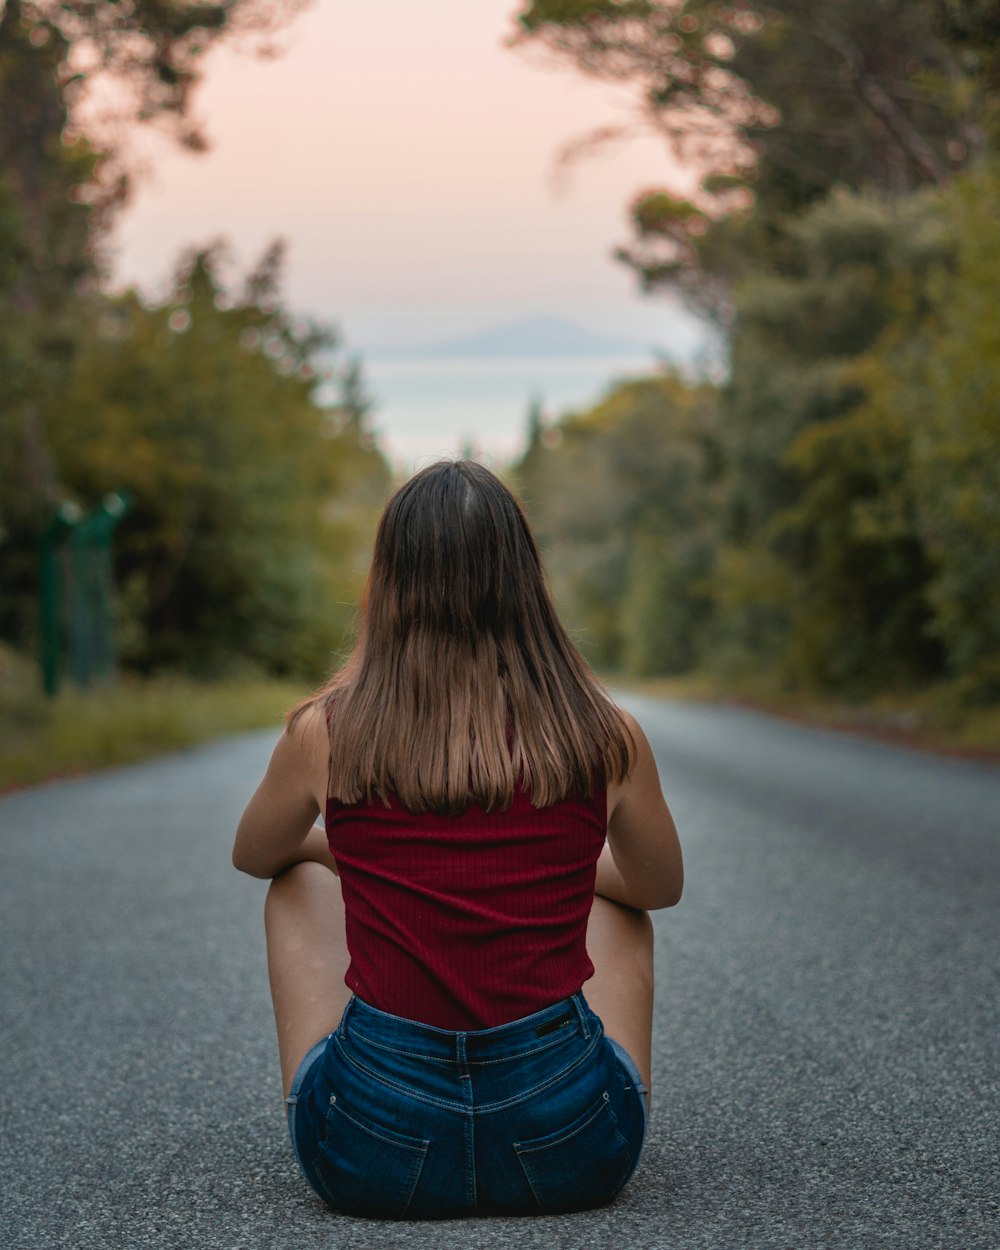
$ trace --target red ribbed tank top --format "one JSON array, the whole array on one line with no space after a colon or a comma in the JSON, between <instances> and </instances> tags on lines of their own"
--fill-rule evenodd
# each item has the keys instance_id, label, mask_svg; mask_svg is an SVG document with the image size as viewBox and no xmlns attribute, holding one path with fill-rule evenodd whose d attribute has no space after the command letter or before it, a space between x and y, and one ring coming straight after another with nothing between
<instances>
[{"instance_id":1,"label":"red ribbed tank top","mask_svg":"<svg viewBox=\"0 0 1000 1250\"><path fill-rule=\"evenodd\" d=\"M586 950L586 927L593 900L596 866L606 835L606 791L599 787L591 798L572 798L538 809L520 789L508 810L490 812L472 804L461 817L409 813L394 796L387 809L380 800L348 806L329 798L326 813L327 837L339 869L346 912L346 938L351 961L345 980L358 997L380 1010L449 1030L474 1030L499 1025L535 1012L578 991L594 970Z\"/></svg>"}]
</instances>

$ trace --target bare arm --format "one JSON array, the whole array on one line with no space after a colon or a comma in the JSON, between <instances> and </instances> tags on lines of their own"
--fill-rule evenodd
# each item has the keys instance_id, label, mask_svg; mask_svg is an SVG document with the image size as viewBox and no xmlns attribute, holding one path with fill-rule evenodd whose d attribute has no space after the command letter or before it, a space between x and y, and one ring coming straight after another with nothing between
<instances>
[{"instance_id":1,"label":"bare arm","mask_svg":"<svg viewBox=\"0 0 1000 1250\"><path fill-rule=\"evenodd\" d=\"M596 893L638 909L649 910L672 906L680 900L683 886L683 862L677 830L661 789L657 769L647 740L634 718L626 716L636 742L637 761L629 777L619 785L608 789L608 839L597 865Z\"/></svg>"},{"instance_id":2,"label":"bare arm","mask_svg":"<svg viewBox=\"0 0 1000 1250\"><path fill-rule=\"evenodd\" d=\"M236 869L267 880L296 863L309 860L321 863L336 873L335 860L328 848L325 831L315 824L326 785L326 739L322 713L306 712L291 733L286 729L277 743L264 777L244 812L238 827L232 855Z\"/></svg>"}]
</instances>

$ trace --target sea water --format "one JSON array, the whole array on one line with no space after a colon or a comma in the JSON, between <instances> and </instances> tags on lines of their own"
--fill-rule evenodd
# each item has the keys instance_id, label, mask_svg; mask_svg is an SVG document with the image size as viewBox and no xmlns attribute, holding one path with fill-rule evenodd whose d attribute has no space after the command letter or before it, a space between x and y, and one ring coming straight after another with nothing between
<instances>
[{"instance_id":1,"label":"sea water","mask_svg":"<svg viewBox=\"0 0 1000 1250\"><path fill-rule=\"evenodd\" d=\"M406 472L437 456L472 453L497 466L511 462L524 449L530 406L539 403L546 426L565 414L593 407L617 380L654 373L658 365L653 356L584 358L424 359L416 361L364 360L366 385L376 403L370 420L383 450L396 467Z\"/></svg>"}]
</instances>

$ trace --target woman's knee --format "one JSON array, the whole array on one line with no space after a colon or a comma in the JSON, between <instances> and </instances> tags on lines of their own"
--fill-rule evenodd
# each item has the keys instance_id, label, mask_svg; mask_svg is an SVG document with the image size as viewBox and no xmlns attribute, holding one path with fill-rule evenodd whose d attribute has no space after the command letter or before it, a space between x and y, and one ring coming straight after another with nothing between
<instances>
[{"instance_id":1,"label":"woman's knee","mask_svg":"<svg viewBox=\"0 0 1000 1250\"><path fill-rule=\"evenodd\" d=\"M653 941L653 925L649 912L636 909L607 898L597 895L594 900L591 915L591 928L614 936L620 940L630 940L639 945L652 949Z\"/></svg>"},{"instance_id":2,"label":"woman's knee","mask_svg":"<svg viewBox=\"0 0 1000 1250\"><path fill-rule=\"evenodd\" d=\"M274 913L289 906L306 906L314 900L327 906L340 900L339 880L330 870L321 864L310 861L302 861L291 866L271 880L265 902L265 921Z\"/></svg>"}]
</instances>

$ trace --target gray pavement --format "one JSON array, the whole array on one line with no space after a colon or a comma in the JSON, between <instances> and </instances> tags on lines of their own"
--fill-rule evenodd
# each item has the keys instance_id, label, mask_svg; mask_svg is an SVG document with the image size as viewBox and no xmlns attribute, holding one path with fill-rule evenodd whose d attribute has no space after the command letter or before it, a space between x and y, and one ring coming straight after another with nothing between
<instances>
[{"instance_id":1,"label":"gray pavement","mask_svg":"<svg viewBox=\"0 0 1000 1250\"><path fill-rule=\"evenodd\" d=\"M688 884L680 907L656 915L658 976L652 1133L639 1172L619 1200L606 1210L560 1217L400 1224L350 1219L327 1212L300 1181L285 1137L260 923L264 886L231 871L228 855L235 823L266 762L274 732L249 735L94 777L57 783L0 799L0 989L0 1249L5 1250L156 1248L248 1250L638 1247L677 1250L998 1250L998 903L1000 899L1000 769L912 752L787 723L743 710L626 698L650 735L685 844Z\"/></svg>"}]
</instances>

